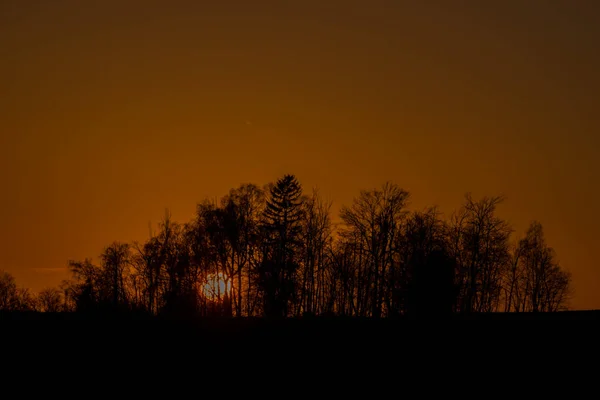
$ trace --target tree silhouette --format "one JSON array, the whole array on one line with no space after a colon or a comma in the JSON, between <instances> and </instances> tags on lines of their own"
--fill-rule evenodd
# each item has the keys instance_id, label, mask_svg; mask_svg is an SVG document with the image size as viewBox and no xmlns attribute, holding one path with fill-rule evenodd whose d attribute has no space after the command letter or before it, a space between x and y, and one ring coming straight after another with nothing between
<instances>
[{"instance_id":1,"label":"tree silhouette","mask_svg":"<svg viewBox=\"0 0 600 400\"><path fill-rule=\"evenodd\" d=\"M265 316L288 316L290 303L295 301L296 285L296 274L298 267L298 253L300 245L301 221L303 211L301 198L302 194L302 188L294 175L285 175L271 188L263 215L263 227L266 237L265 256L260 267L260 279L264 295L264 304Z\"/></svg>"},{"instance_id":2,"label":"tree silhouette","mask_svg":"<svg viewBox=\"0 0 600 400\"><path fill-rule=\"evenodd\" d=\"M565 307L569 294L570 275L559 266L555 259L556 258L554 250L546 245L542 225L535 220L528 229L525 238L520 240L515 251L513 266L508 277L509 282L508 299L508 310L537 312L544 311L556 311Z\"/></svg>"},{"instance_id":3,"label":"tree silhouette","mask_svg":"<svg viewBox=\"0 0 600 400\"><path fill-rule=\"evenodd\" d=\"M455 282L455 263L449 252L448 238L447 233L448 229L445 223L439 218L439 213L433 208L423 212L412 213L403 225L402 234L399 239L400 262L399 275L395 282L400 283L395 287L399 294L395 296L400 306L395 305L396 312L402 311L412 314L432 314L437 315L450 313L456 301L457 292Z\"/></svg>"},{"instance_id":4,"label":"tree silhouette","mask_svg":"<svg viewBox=\"0 0 600 400\"><path fill-rule=\"evenodd\" d=\"M330 213L331 203L323 201L319 196L318 190L314 189L311 197L304 201L301 236L303 254L301 272L301 284L297 314L304 313L312 315L326 308L326 296L327 285L326 276L328 263L327 252L331 244L331 222Z\"/></svg>"},{"instance_id":5,"label":"tree silhouette","mask_svg":"<svg viewBox=\"0 0 600 400\"><path fill-rule=\"evenodd\" d=\"M41 290L37 297L37 307L39 311L46 312L58 312L63 310L64 301L62 293L59 289L55 288L48 288Z\"/></svg>"},{"instance_id":6,"label":"tree silhouette","mask_svg":"<svg viewBox=\"0 0 600 400\"><path fill-rule=\"evenodd\" d=\"M478 201L473 200L470 194L467 194L462 208L452 216L450 224L450 251L455 260L460 293L457 308L461 312L486 312L493 311L499 307L502 291L502 278L510 263L509 239L512 229L505 221L496 216L497 206L503 201L502 197L485 197Z\"/></svg>"},{"instance_id":7,"label":"tree silhouette","mask_svg":"<svg viewBox=\"0 0 600 400\"><path fill-rule=\"evenodd\" d=\"M130 249L128 244L124 243L115 242L106 247L101 255L103 273L107 275L105 280L110 282L110 286L106 288L108 292L107 296L110 300L114 308L128 304L128 296L126 292L125 279L130 262Z\"/></svg>"},{"instance_id":8,"label":"tree silhouette","mask_svg":"<svg viewBox=\"0 0 600 400\"><path fill-rule=\"evenodd\" d=\"M445 220L436 207L418 211L407 210L409 192L389 182L377 189L362 190L349 206L342 206L339 214L341 222L337 228L331 222L331 203L321 199L317 190L303 197L302 187L294 175L285 175L263 189L253 184L245 184L231 190L220 199L205 200L198 204L194 218L186 223L175 222L168 211L144 243L114 242L102 249L97 266L89 259L68 262L72 278L63 282L59 289L47 288L34 297L28 290L18 287L10 274L0 273L0 310L5 311L126 312L141 311L154 315L277 317L331 315L362 317L439 316L455 313L522 312L551 312L566 309L572 291L570 274L558 262L554 250L547 245L541 223L533 222L521 240L510 242L512 228L496 214L503 197L484 197L476 201L467 193L462 207Z\"/></svg>"},{"instance_id":9,"label":"tree silhouette","mask_svg":"<svg viewBox=\"0 0 600 400\"><path fill-rule=\"evenodd\" d=\"M93 265L90 259L86 259L83 261L69 261L69 267L73 277L73 281L69 282L67 291L75 304L75 310L80 311L93 311L98 309L103 299L101 289L105 284L100 273L99 268Z\"/></svg>"},{"instance_id":10,"label":"tree silhouette","mask_svg":"<svg viewBox=\"0 0 600 400\"><path fill-rule=\"evenodd\" d=\"M4 310L8 311L12 310L16 308L17 300L17 286L15 280L13 276L6 272L2 271L0 274L0 310Z\"/></svg>"},{"instance_id":11,"label":"tree silhouette","mask_svg":"<svg viewBox=\"0 0 600 400\"><path fill-rule=\"evenodd\" d=\"M35 309L35 300L31 295L27 289L18 287L14 278L11 274L0 270L0 311L30 311Z\"/></svg>"},{"instance_id":12,"label":"tree silhouette","mask_svg":"<svg viewBox=\"0 0 600 400\"><path fill-rule=\"evenodd\" d=\"M237 316L252 315L254 309L252 291L254 283L251 273L256 267L256 254L260 239L259 219L264 207L265 196L263 190L256 185L246 184L230 191L228 195L223 198L221 203L224 211L225 220L223 224L230 247L231 259L227 273L234 283L232 289L234 307Z\"/></svg>"},{"instance_id":13,"label":"tree silhouette","mask_svg":"<svg viewBox=\"0 0 600 400\"><path fill-rule=\"evenodd\" d=\"M402 219L406 213L405 206L410 194L398 186L388 182L379 190L361 191L360 196L355 198L351 207L343 207L340 214L341 218L345 225L344 235L347 240L355 242L353 250L358 252L357 277L358 282L357 305L357 313L362 316L369 315L379 318L382 314L384 302L388 306L392 301L392 288L395 284L387 279L388 275L394 277L396 265L393 261L394 243L397 237Z\"/></svg>"}]
</instances>

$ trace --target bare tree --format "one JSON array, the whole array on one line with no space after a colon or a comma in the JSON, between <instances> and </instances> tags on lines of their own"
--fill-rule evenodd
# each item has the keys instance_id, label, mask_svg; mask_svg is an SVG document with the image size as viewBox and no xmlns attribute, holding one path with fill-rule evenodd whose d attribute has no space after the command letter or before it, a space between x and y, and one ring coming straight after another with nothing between
<instances>
[{"instance_id":1,"label":"bare tree","mask_svg":"<svg viewBox=\"0 0 600 400\"><path fill-rule=\"evenodd\" d=\"M17 286L14 277L10 274L1 270L0 275L0 310L7 311L11 311L16 308L17 300Z\"/></svg>"},{"instance_id":2,"label":"bare tree","mask_svg":"<svg viewBox=\"0 0 600 400\"><path fill-rule=\"evenodd\" d=\"M232 281L232 291L234 308L237 316L252 315L256 301L251 294L255 281L251 275L256 266L260 235L260 218L264 209L265 199L264 190L253 184L244 184L239 187L230 191L221 201L224 219L223 225L230 248L230 260L227 264L227 275Z\"/></svg>"},{"instance_id":3,"label":"bare tree","mask_svg":"<svg viewBox=\"0 0 600 400\"><path fill-rule=\"evenodd\" d=\"M31 311L35 309L35 300L27 289L18 287L14 277L10 274L8 272L0 271L0 311Z\"/></svg>"},{"instance_id":4,"label":"bare tree","mask_svg":"<svg viewBox=\"0 0 600 400\"><path fill-rule=\"evenodd\" d=\"M412 212L402 227L402 232L397 241L397 263L396 274L392 277L393 287L392 303L388 306L397 314L404 313L446 313L451 312L457 294L454 280L455 266L454 261L450 256L447 225L441 220L440 215L436 208L431 208L423 212Z\"/></svg>"},{"instance_id":5,"label":"bare tree","mask_svg":"<svg viewBox=\"0 0 600 400\"><path fill-rule=\"evenodd\" d=\"M357 295L359 314L367 312L374 317L381 317L383 310L383 303L390 304L391 288L387 281L388 274L394 275L393 250L395 239L399 233L399 229L402 219L406 213L405 208L410 193L389 182L384 184L380 190L361 191L360 196L354 199L352 206L342 208L340 215L345 225L344 232L346 239L356 241L354 248L358 253L358 278L360 289Z\"/></svg>"},{"instance_id":6,"label":"bare tree","mask_svg":"<svg viewBox=\"0 0 600 400\"><path fill-rule=\"evenodd\" d=\"M108 291L107 296L115 307L128 304L128 298L125 283L127 279L128 271L130 263L130 246L125 243L115 242L105 248L101 255L102 266L104 275L103 277L106 283L104 286Z\"/></svg>"},{"instance_id":7,"label":"bare tree","mask_svg":"<svg viewBox=\"0 0 600 400\"><path fill-rule=\"evenodd\" d=\"M300 292L297 314L301 312L313 314L323 311L325 299L326 281L327 257L326 251L331 241L331 220L330 216L331 202L326 202L321 199L317 189L314 189L312 195L304 201L304 209L301 235L303 256L301 270Z\"/></svg>"},{"instance_id":8,"label":"bare tree","mask_svg":"<svg viewBox=\"0 0 600 400\"><path fill-rule=\"evenodd\" d=\"M37 300L37 306L40 311L45 312L56 312L63 311L63 306L64 302L63 297L63 293L57 288L46 288L38 293Z\"/></svg>"},{"instance_id":9,"label":"bare tree","mask_svg":"<svg viewBox=\"0 0 600 400\"><path fill-rule=\"evenodd\" d=\"M161 243L158 237L152 236L142 245L136 242L133 245L136 252L132 259L132 265L135 270L135 273L132 279L135 294L138 299L138 304L151 313L156 314L159 306L158 302L161 278L161 269L162 265L161 252Z\"/></svg>"},{"instance_id":10,"label":"bare tree","mask_svg":"<svg viewBox=\"0 0 600 400\"><path fill-rule=\"evenodd\" d=\"M460 295L458 309L462 312L485 312L494 311L499 308L502 291L502 278L510 263L509 238L512 231L507 222L496 216L497 206L503 201L503 197L485 197L478 201L474 201L469 193L462 208L452 216L450 224L450 239L451 253L455 259L460 286Z\"/></svg>"},{"instance_id":11,"label":"bare tree","mask_svg":"<svg viewBox=\"0 0 600 400\"><path fill-rule=\"evenodd\" d=\"M566 308L570 293L570 274L562 269L556 261L556 256L554 250L546 245L542 224L534 220L528 229L524 238L520 240L515 250L511 272L508 278L508 285L511 289L507 292L509 297L507 304L508 310L519 311L543 312L554 311Z\"/></svg>"},{"instance_id":12,"label":"bare tree","mask_svg":"<svg viewBox=\"0 0 600 400\"><path fill-rule=\"evenodd\" d=\"M65 290L73 300L75 306L75 310L80 311L85 311L97 308L103 299L104 291L104 282L101 275L101 269L93 264L89 258L82 261L69 260L69 268L72 274L73 280L64 282L69 286Z\"/></svg>"}]
</instances>

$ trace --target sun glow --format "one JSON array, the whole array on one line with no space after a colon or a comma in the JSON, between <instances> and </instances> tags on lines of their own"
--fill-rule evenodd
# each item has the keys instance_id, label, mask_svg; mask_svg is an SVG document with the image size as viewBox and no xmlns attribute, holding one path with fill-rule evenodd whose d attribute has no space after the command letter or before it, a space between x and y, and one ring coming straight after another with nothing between
<instances>
[{"instance_id":1,"label":"sun glow","mask_svg":"<svg viewBox=\"0 0 600 400\"><path fill-rule=\"evenodd\" d=\"M230 293L231 289L231 284L224 274L220 273L216 274L209 274L202 288L203 295L207 298L211 300L215 300L222 299L226 293Z\"/></svg>"}]
</instances>

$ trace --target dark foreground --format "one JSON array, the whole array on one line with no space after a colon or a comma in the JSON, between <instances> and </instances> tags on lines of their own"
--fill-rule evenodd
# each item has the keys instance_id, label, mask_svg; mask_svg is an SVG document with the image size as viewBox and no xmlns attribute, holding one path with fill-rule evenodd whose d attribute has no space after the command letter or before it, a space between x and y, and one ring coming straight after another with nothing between
<instances>
[{"instance_id":1,"label":"dark foreground","mask_svg":"<svg viewBox=\"0 0 600 400\"><path fill-rule=\"evenodd\" d=\"M314 317L281 319L247 318L159 317L137 314L89 314L67 313L0 313L0 328L5 332L15 329L33 329L37 332L49 332L73 334L90 334L104 330L108 332L142 332L146 335L175 333L200 337L235 340L256 337L283 337L288 336L344 338L360 337L364 335L377 336L384 338L398 334L434 329L439 330L449 329L459 332L466 329L492 329L496 332L517 327L521 329L535 329L540 326L545 326L548 333L582 322L593 322L600 321L600 310L592 311L574 311L551 313L498 313L429 317L425 316L375 319L346 317Z\"/></svg>"},{"instance_id":2,"label":"dark foreground","mask_svg":"<svg viewBox=\"0 0 600 400\"><path fill-rule=\"evenodd\" d=\"M333 322L345 324L363 323L372 324L388 324L403 323L410 321L494 321L502 322L507 321L557 321L600 320L600 310L587 310L583 311L566 311L550 313L488 313L456 314L441 316L421 316L377 319L353 317L312 317L277 319L269 320L265 318L224 318L169 316L159 317L136 313L51 313L29 312L0 312L0 323L29 322L51 323L60 322L119 321L153 321L160 323L192 322L201 324L209 322L221 325L254 326L269 324L274 324L278 326L300 324L328 324Z\"/></svg>"},{"instance_id":3,"label":"dark foreground","mask_svg":"<svg viewBox=\"0 0 600 400\"><path fill-rule=\"evenodd\" d=\"M311 359L314 364L326 368L332 361L342 366L367 365L363 360L373 358L385 363L406 360L407 365L418 363L442 362L450 368L456 363L478 360L487 363L491 360L534 360L538 363L555 362L596 354L600 337L600 311L572 311L547 314L483 314L467 316L455 315L443 318L422 318L373 319L324 317L272 320L257 318L174 318L133 315L52 314L32 313L0 313L0 334L6 355L18 360L56 360L60 362L75 359L84 364L106 360L114 365L133 362L144 365L166 357L188 360L194 364L202 360L221 363L236 359L253 360L258 363L267 362L276 369L290 360Z\"/></svg>"}]
</instances>

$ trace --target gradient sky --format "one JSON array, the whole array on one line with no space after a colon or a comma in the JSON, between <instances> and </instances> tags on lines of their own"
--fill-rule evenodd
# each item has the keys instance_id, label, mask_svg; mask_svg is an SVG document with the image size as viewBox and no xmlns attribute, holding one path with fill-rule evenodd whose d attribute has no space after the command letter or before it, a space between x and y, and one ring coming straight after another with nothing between
<instances>
[{"instance_id":1,"label":"gradient sky","mask_svg":"<svg viewBox=\"0 0 600 400\"><path fill-rule=\"evenodd\" d=\"M222 195L242 182L267 183L288 172L296 174L307 190L317 185L334 203L336 214L341 204L349 204L358 191L392 180L411 192L413 209L437 204L446 214L459 206L468 190L476 196L503 194L507 199L499 211L521 235L533 218L541 221L561 263L572 272L576 293L572 308L600 308L600 263L596 252L600 247L600 161L597 153L600 148L600 2L595 0L459 1L340 0L250 1L150 1L0 0L0 177L2 184L0 238L0 268L12 273L20 284L37 291L65 279L67 260L94 257L113 240L130 241L147 239L149 222L158 223L166 207L182 223L192 217L197 201Z\"/></svg>"}]
</instances>

